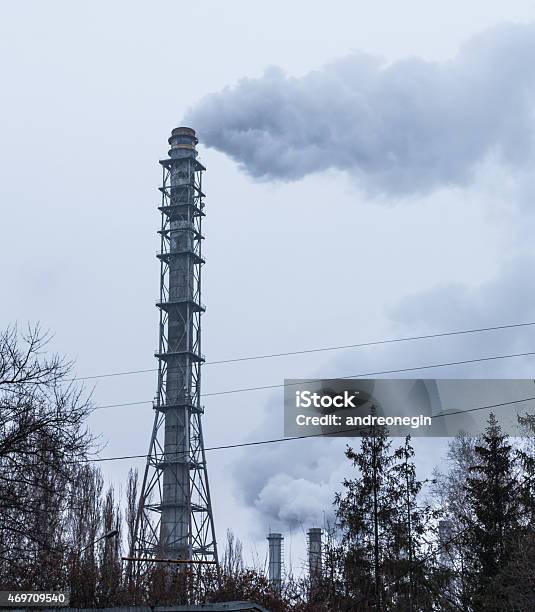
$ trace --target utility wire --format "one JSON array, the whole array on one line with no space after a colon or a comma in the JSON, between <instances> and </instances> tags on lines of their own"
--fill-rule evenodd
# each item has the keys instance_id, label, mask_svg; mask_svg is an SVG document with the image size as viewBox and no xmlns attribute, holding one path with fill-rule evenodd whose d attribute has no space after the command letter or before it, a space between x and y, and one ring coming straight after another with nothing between
<instances>
[{"instance_id":1,"label":"utility wire","mask_svg":"<svg viewBox=\"0 0 535 612\"><path fill-rule=\"evenodd\" d=\"M263 440L229 444L204 448L206 452L210 451L225 450L269 444L285 442L318 437L338 437L331 432L327 433L320 433ZM463 410L453 411L444 411L440 414L432 416L433 419L446 417L458 414L463 414L482 410L491 409L513 405L535 400L535 396L521 399L475 407ZM133 455L79 460L73 463L83 462L101 462L130 459L148 458L154 455L141 454L139 455ZM338 430L336 434L355 432L367 428L365 427L353 427L351 428ZM161 453L155 456L165 455ZM174 457L178 453L173 453Z\"/></svg>"},{"instance_id":2,"label":"utility wire","mask_svg":"<svg viewBox=\"0 0 535 612\"><path fill-rule=\"evenodd\" d=\"M359 348L406 342L453 336L487 332L508 329L527 327L535 325L535 321L533 322L517 323L486 327L435 333L431 334L378 340L354 344L315 348L285 352L238 357L205 362L204 365L213 365L274 358L323 352ZM70 382L137 374L153 372L157 371L157 367L148 369L143 369L126 371L79 377L69 379Z\"/></svg>"},{"instance_id":3,"label":"utility wire","mask_svg":"<svg viewBox=\"0 0 535 612\"><path fill-rule=\"evenodd\" d=\"M334 379L348 379L407 372L460 365L523 357L535 355L535 350L530 352L491 356L458 361L446 362L394 369L361 373L349 375L331 377ZM204 393L203 392L202 397L208 397L262 390L267 390L281 388L287 386L299 385L305 383L314 382L318 379L305 379L295 383L282 383L260 386L233 389ZM105 405L95 407L95 410L152 403L152 400L129 402L117 404Z\"/></svg>"}]
</instances>

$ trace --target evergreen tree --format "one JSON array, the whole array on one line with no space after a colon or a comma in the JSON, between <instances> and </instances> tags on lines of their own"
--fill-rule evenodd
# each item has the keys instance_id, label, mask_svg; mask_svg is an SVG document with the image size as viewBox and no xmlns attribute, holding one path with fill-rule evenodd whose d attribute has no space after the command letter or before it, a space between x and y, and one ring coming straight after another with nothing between
<instances>
[{"instance_id":1,"label":"evergreen tree","mask_svg":"<svg viewBox=\"0 0 535 612\"><path fill-rule=\"evenodd\" d=\"M512 555L514 536L518 531L520 514L520 495L515 476L515 458L512 448L493 414L491 414L480 444L476 444L475 451L477 463L470 468L471 475L467 480L465 487L469 512L465 515L466 535L464 543L468 558L471 562L468 571L468 581L470 606L475 612L507 609L508 604L505 586L495 579L502 568L508 565Z\"/></svg>"},{"instance_id":2,"label":"evergreen tree","mask_svg":"<svg viewBox=\"0 0 535 612\"><path fill-rule=\"evenodd\" d=\"M512 552L507 564L502 567L495 581L506 595L511 608L515 610L535 610L535 462L535 415L526 414L518 419L524 435L519 445L516 455L522 471L517 486L520 498L520 507L521 511L520 524L515 533L511 534L511 544Z\"/></svg>"},{"instance_id":3,"label":"evergreen tree","mask_svg":"<svg viewBox=\"0 0 535 612\"><path fill-rule=\"evenodd\" d=\"M344 492L336 495L335 502L338 524L342 533L339 549L329 551L328 559L341 565L339 573L329 569L332 576L341 576L335 583L344 586L336 609L425 610L431 606L426 585L426 568L420 554L423 544L423 536L429 512L418 508L417 501L423 483L417 480L413 459L414 451L408 436L402 446L393 452L386 429L374 426L363 434L359 453L348 446L346 455L358 472L357 477L343 481Z\"/></svg>"},{"instance_id":4,"label":"evergreen tree","mask_svg":"<svg viewBox=\"0 0 535 612\"><path fill-rule=\"evenodd\" d=\"M391 442L387 437L385 429L373 426L363 434L359 453L349 446L345 454L359 473L356 478L344 480L343 485L345 492L335 496L336 515L343 534L341 543L342 549L342 570L347 598L355 602L365 602L380 610L381 605L383 544L392 518L391 489L391 469L394 458L390 452Z\"/></svg>"},{"instance_id":5,"label":"evergreen tree","mask_svg":"<svg viewBox=\"0 0 535 612\"><path fill-rule=\"evenodd\" d=\"M410 611L430 608L429 569L421 554L425 546L424 536L427 528L435 513L431 508L418 506L418 498L424 483L416 478L416 467L413 460L415 454L410 435L405 437L404 444L394 451L395 462L392 468L393 482L392 500L397 511L392 514L396 518L392 522L391 542L387 549L390 555L390 564L389 573L392 593L387 598L396 602L396 609Z\"/></svg>"}]
</instances>

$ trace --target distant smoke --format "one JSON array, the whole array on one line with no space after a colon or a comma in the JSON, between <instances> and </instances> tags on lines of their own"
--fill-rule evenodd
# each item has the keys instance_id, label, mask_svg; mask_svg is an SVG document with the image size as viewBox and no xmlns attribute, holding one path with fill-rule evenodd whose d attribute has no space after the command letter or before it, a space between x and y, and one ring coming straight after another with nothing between
<instances>
[{"instance_id":1,"label":"distant smoke","mask_svg":"<svg viewBox=\"0 0 535 612\"><path fill-rule=\"evenodd\" d=\"M300 78L289 77L277 68L268 69L261 78L242 80L234 87L206 96L188 114L184 121L196 128L203 143L227 154L252 176L264 180L292 181L313 173L331 169L347 171L371 194L403 195L428 192L449 185L464 185L469 183L478 164L490 155L512 168L520 168L534 156L535 25L501 25L470 40L453 60L438 64L415 58L388 64L364 55L356 55L341 59Z\"/></svg>"},{"instance_id":2,"label":"distant smoke","mask_svg":"<svg viewBox=\"0 0 535 612\"><path fill-rule=\"evenodd\" d=\"M295 526L321 526L334 521L333 501L335 492L344 490L340 483L346 478L355 478L355 472L344 455L345 442L358 448L358 439L345 440L340 438L315 438L288 443L255 447L255 452L235 458L234 481L243 501L258 512L261 524L284 530ZM524 253L507 259L492 278L475 287L459 283L450 283L417 293L400 301L389 312L395 327L390 336L408 336L414 333L461 329L535 320L535 306L532 299L535 289L533 275L535 256ZM410 343L410 353L406 343L375 348L371 351L342 352L334 358L330 371L346 374L433 363L451 362L466 359L531 351L535 348L535 328L526 327L485 334L470 334L434 342ZM462 365L420 373L425 377L470 378L530 378L533 374L533 358L523 358ZM436 439L414 438L419 479L430 477L432 467L440 461L445 451L445 444ZM280 436L282 397L274 398L266 405L263 425L250 435L252 440ZM416 372L395 375L414 377ZM394 438L393 448L400 442Z\"/></svg>"},{"instance_id":3,"label":"distant smoke","mask_svg":"<svg viewBox=\"0 0 535 612\"><path fill-rule=\"evenodd\" d=\"M355 473L344 454L345 445L349 443L355 446L359 444L358 440L326 439L317 438L294 443L261 446L247 456L247 462L238 457L234 463L234 480L237 491L245 504L257 511L258 527L286 532L290 529L307 529L312 526L332 526L335 521L335 509L333 505L335 493L342 491L344 479L354 477ZM267 437L265 429L269 430L275 414L282 422L282 415L271 406L262 431L254 434L258 437Z\"/></svg>"},{"instance_id":4,"label":"distant smoke","mask_svg":"<svg viewBox=\"0 0 535 612\"><path fill-rule=\"evenodd\" d=\"M326 439L312 439L289 443L256 447L254 453L248 453L246 462L241 456L235 459L233 472L238 492L244 503L258 511L264 529L268 524L273 529L295 528L301 526L321 526L334 520L333 509L334 492L340 489L340 484L350 471L349 463L344 457L345 440L334 438ZM282 397L272 397L267 405L262 426L250 435L253 439L280 436L279 423L283 421L280 414Z\"/></svg>"}]
</instances>

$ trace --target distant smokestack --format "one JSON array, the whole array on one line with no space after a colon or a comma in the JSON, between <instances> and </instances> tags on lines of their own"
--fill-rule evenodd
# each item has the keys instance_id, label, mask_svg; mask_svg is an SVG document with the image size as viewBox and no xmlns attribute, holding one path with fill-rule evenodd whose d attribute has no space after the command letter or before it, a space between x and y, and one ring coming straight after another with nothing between
<instances>
[{"instance_id":1,"label":"distant smokestack","mask_svg":"<svg viewBox=\"0 0 535 612\"><path fill-rule=\"evenodd\" d=\"M308 532L308 550L309 572L310 580L312 585L318 582L322 574L322 528L311 528Z\"/></svg>"},{"instance_id":2,"label":"distant smokestack","mask_svg":"<svg viewBox=\"0 0 535 612\"><path fill-rule=\"evenodd\" d=\"M450 540L452 539L453 533L453 526L451 520L445 519L440 521L438 526L439 534L439 548L440 546L439 560L440 564L444 566L451 567L452 563L452 557Z\"/></svg>"},{"instance_id":3,"label":"distant smokestack","mask_svg":"<svg viewBox=\"0 0 535 612\"><path fill-rule=\"evenodd\" d=\"M282 584L282 553L283 537L281 533L270 533L267 538L269 545L269 553L268 572L269 580L275 590L280 591Z\"/></svg>"}]
</instances>

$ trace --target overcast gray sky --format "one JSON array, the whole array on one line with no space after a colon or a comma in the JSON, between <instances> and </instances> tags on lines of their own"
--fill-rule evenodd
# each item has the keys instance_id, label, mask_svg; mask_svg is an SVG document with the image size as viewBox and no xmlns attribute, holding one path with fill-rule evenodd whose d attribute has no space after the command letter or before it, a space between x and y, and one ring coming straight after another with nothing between
<instances>
[{"instance_id":1,"label":"overcast gray sky","mask_svg":"<svg viewBox=\"0 0 535 612\"><path fill-rule=\"evenodd\" d=\"M63 2L47 0L0 4L1 121L0 248L3 266L0 316L3 323L38 321L55 333L54 347L76 359L78 374L89 375L155 367L153 354L157 341L157 188L170 130L186 117L197 120L207 196L204 290L203 348L209 360L363 341L395 335L533 320L533 124L534 43L535 3L526 1L374 2L201 2ZM292 534L295 566L302 556L302 531L319 519L344 471L343 441L296 441L259 449L209 453L209 468L219 540L229 526L245 541L245 549L265 555L264 536L271 526ZM368 350L205 367L205 392L282 382L284 377L330 376L534 349L532 330ZM281 394L254 392L206 398L205 436L207 446L282 435ZM90 423L102 437L104 456L146 453L153 415L148 404L95 411ZM152 399L156 378L151 373L98 380L93 399L101 405ZM533 376L533 360L427 371L427 376ZM131 465L143 466L142 461L101 464L108 478L119 485ZM418 462L427 471L440 459L441 447L422 444ZM313 157L300 120L307 111L321 133L312 135ZM406 131L416 134L417 159L404 157ZM321 146L332 156L340 141L339 160L321 164ZM246 131L262 127L262 139L246 141ZM484 43L463 44L483 32ZM494 53L503 60L495 71Z\"/></svg>"}]
</instances>

